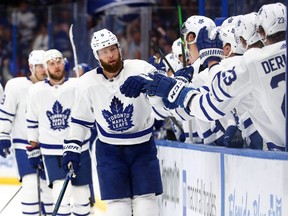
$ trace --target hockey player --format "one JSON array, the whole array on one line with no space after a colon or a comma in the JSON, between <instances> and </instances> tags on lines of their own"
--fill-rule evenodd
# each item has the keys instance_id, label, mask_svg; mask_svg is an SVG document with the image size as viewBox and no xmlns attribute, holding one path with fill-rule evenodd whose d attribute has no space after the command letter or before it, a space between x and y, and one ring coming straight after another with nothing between
<instances>
[{"instance_id":1,"label":"hockey player","mask_svg":"<svg viewBox=\"0 0 288 216\"><path fill-rule=\"evenodd\" d=\"M207 63L212 73L217 73L213 80L211 94L201 94L198 90L184 87L184 85L170 78L157 76L153 77L154 81L147 85L148 93L168 98L170 102L175 103L189 110L191 115L194 115L204 120L211 120L220 118L239 103L240 98L250 93L263 108L269 120L265 121L266 127L263 127L263 122L260 115L253 120L255 126L267 144L268 150L277 150L284 151L286 142L285 137L285 115L284 111L285 97L286 43L285 44L286 22L286 7L281 3L276 3L262 6L258 13L258 20L257 25L264 37L266 46L262 48L254 48L246 51L240 61L235 65L229 68L225 68L218 63L222 56L221 48L222 44L217 35L215 39L209 39L207 29L201 29L198 36L197 45L200 49L200 55L201 61Z\"/></svg>"},{"instance_id":2,"label":"hockey player","mask_svg":"<svg viewBox=\"0 0 288 216\"><path fill-rule=\"evenodd\" d=\"M86 74L79 78L75 105L72 111L72 122L64 148L63 160L65 161L64 166L68 166L71 162L75 168L80 167L80 158L81 144L85 134L93 125L96 119L98 138L96 145L97 172L98 174L101 197L102 200L106 200L107 208L106 216L151 216L158 216L159 210L157 195L162 194L162 186L159 162L157 158L157 151L152 134L153 130L154 119L151 114L152 110L148 100L143 94L139 95L129 95L134 98L127 98L119 92L119 88L129 76L144 74L156 71L155 67L142 60L123 60L117 38L113 33L106 29L102 29L93 33L91 41L91 47L96 59L100 61L101 66ZM142 88L142 86L133 86L136 88Z\"/></svg>"},{"instance_id":3,"label":"hockey player","mask_svg":"<svg viewBox=\"0 0 288 216\"><path fill-rule=\"evenodd\" d=\"M63 142L70 126L71 116L71 110L74 100L76 88L75 82L79 81L75 78L65 79L64 60L62 55L57 49L50 49L44 53L44 65L47 70L48 79L41 83L37 83L29 89L29 94L27 110L28 134L28 139L31 145L29 150L31 154L30 159L41 157L42 154L44 166L48 184L52 189L54 205L55 205L63 185L66 174L62 167ZM76 177L71 179L65 193L58 211L58 215L89 215L90 211L89 200L90 195L89 184L92 183L91 162L89 151L89 139L83 141L83 146L81 154L81 162L84 168L76 170L78 168L74 166ZM73 200L70 206L71 198Z\"/></svg>"},{"instance_id":4,"label":"hockey player","mask_svg":"<svg viewBox=\"0 0 288 216\"><path fill-rule=\"evenodd\" d=\"M40 215L39 206L38 194L40 187L37 182L36 168L30 165L26 152L26 146L28 145L26 120L25 116L26 108L26 102L28 90L34 83L44 80L46 76L45 69L43 65L43 60L44 50L33 50L30 54L28 59L29 67L32 74L28 77L20 77L14 78L8 81L5 87L5 93L1 102L0 107L0 152L1 156L6 157L10 152L10 146L14 152L17 164L19 179L22 186L21 194L22 192L21 205L23 215ZM41 178L41 190L42 188L41 200L44 204L45 214L52 214L52 196L51 189L48 188L45 181ZM44 171L40 170L43 175L40 176L45 177ZM11 144L11 139L12 141L12 147Z\"/></svg>"}]
</instances>

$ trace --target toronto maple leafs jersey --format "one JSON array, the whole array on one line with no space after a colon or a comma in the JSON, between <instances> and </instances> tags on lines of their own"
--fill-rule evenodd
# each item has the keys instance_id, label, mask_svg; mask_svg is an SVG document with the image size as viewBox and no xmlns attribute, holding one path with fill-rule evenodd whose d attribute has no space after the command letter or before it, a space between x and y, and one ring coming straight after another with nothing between
<instances>
[{"instance_id":1,"label":"toronto maple leafs jersey","mask_svg":"<svg viewBox=\"0 0 288 216\"><path fill-rule=\"evenodd\" d=\"M87 130L87 127L91 127L96 119L98 137L101 141L109 144L122 145L126 145L139 144L147 141L151 138L153 129L154 119L149 101L145 95L141 93L139 97L135 98L130 98L126 97L120 92L119 88L129 76L144 74L147 74L155 71L155 67L144 61L134 59L136 60L123 60L124 64L122 69L118 75L112 79L107 79L103 74L102 68L99 67L80 77L77 89L77 94L74 106L72 112L72 122L68 138L70 140L82 140L84 131Z\"/></svg>"},{"instance_id":2,"label":"toronto maple leafs jersey","mask_svg":"<svg viewBox=\"0 0 288 216\"><path fill-rule=\"evenodd\" d=\"M12 147L16 149L21 149L26 150L26 146L28 145L27 136L27 127L25 115L26 111L26 101L28 93L29 88L33 85L32 81L28 78L24 77L15 78L11 79L6 83L5 88L5 92L2 98L0 106L0 140L7 139L12 139Z\"/></svg>"},{"instance_id":3,"label":"toronto maple leafs jersey","mask_svg":"<svg viewBox=\"0 0 288 216\"><path fill-rule=\"evenodd\" d=\"M71 120L71 111L74 101L77 78L70 78L65 80L63 84L59 85L51 85L48 80L34 84L29 90L29 94L27 104L27 113L26 115L28 127L28 140L37 142L40 146L41 152L44 155L63 155L62 149L64 141L67 135ZM89 146L88 140L83 139L84 143L81 151L87 150ZM88 138L89 133L87 135Z\"/></svg>"},{"instance_id":4,"label":"toronto maple leafs jersey","mask_svg":"<svg viewBox=\"0 0 288 216\"><path fill-rule=\"evenodd\" d=\"M188 94L184 102L188 102L188 98L192 96L193 100L189 102L189 107L191 114L204 119L216 119L225 115L225 112L236 106L244 95L251 93L266 113L271 125L270 129L261 127L261 123L266 120L259 116L253 122L256 128L266 142L271 142L279 146L285 147L285 121L284 110L286 85L285 81L286 61L286 43L284 41L260 48L252 48L245 52L240 62L230 68L224 68L219 65L215 65L209 70L218 72L214 78L212 85L212 94L199 94L195 91ZM273 130L281 140L275 139L271 134L269 130Z\"/></svg>"}]
</instances>

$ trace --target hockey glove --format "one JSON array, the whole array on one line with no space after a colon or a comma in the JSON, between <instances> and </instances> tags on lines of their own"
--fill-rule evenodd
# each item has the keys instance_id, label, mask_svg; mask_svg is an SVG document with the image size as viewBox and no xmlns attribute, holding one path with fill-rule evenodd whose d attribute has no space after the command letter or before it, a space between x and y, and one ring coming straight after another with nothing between
<instances>
[{"instance_id":1,"label":"hockey glove","mask_svg":"<svg viewBox=\"0 0 288 216\"><path fill-rule=\"evenodd\" d=\"M0 155L5 158L6 158L9 153L10 155L10 151L9 149L11 146L11 142L8 138L7 140L0 140Z\"/></svg>"},{"instance_id":2,"label":"hockey glove","mask_svg":"<svg viewBox=\"0 0 288 216\"><path fill-rule=\"evenodd\" d=\"M43 164L40 148L39 146L35 147L30 146L26 146L28 158L30 163L31 167L35 169L40 168L38 169L43 170Z\"/></svg>"},{"instance_id":3,"label":"hockey glove","mask_svg":"<svg viewBox=\"0 0 288 216\"><path fill-rule=\"evenodd\" d=\"M192 79L194 71L194 68L192 66L188 66L190 67L183 68L175 72L174 77L176 80L183 81L185 83L190 83Z\"/></svg>"},{"instance_id":4,"label":"hockey glove","mask_svg":"<svg viewBox=\"0 0 288 216\"><path fill-rule=\"evenodd\" d=\"M219 62L223 59L224 55L223 50L223 43L220 39L219 37L219 33L217 31L215 39L210 39L208 35L208 32L205 26L199 31L197 39L197 47L199 51L199 55L201 64L205 66L207 66L209 61L213 61L214 60Z\"/></svg>"},{"instance_id":5,"label":"hockey glove","mask_svg":"<svg viewBox=\"0 0 288 216\"><path fill-rule=\"evenodd\" d=\"M70 170L72 170L76 173L79 169L81 165L81 142L76 140L64 140L63 151L62 166L66 173L69 173Z\"/></svg>"},{"instance_id":6,"label":"hockey glove","mask_svg":"<svg viewBox=\"0 0 288 216\"><path fill-rule=\"evenodd\" d=\"M231 125L229 126L228 126L224 134L224 138L223 142L224 146L231 148L242 148L244 144L244 140L243 139L240 131L236 125Z\"/></svg>"},{"instance_id":7,"label":"hockey glove","mask_svg":"<svg viewBox=\"0 0 288 216\"><path fill-rule=\"evenodd\" d=\"M153 81L149 81L144 87L147 91L148 95L152 96L156 95L163 98L167 98L169 102L173 103L177 98L178 96L185 84L184 82L175 80L175 79L168 77L159 73L154 73L156 74L152 74L148 75L153 79Z\"/></svg>"},{"instance_id":8,"label":"hockey glove","mask_svg":"<svg viewBox=\"0 0 288 216\"><path fill-rule=\"evenodd\" d=\"M147 78L138 75L139 76L131 76L126 79L124 83L120 87L120 92L127 97L131 98L135 98L139 96L141 92L142 93L145 93L144 85L148 82Z\"/></svg>"},{"instance_id":9,"label":"hockey glove","mask_svg":"<svg viewBox=\"0 0 288 216\"><path fill-rule=\"evenodd\" d=\"M156 56L151 56L148 61L148 63L154 66L158 71L163 72L163 71L166 72L166 67L164 63L162 58L161 58L158 60Z\"/></svg>"}]
</instances>

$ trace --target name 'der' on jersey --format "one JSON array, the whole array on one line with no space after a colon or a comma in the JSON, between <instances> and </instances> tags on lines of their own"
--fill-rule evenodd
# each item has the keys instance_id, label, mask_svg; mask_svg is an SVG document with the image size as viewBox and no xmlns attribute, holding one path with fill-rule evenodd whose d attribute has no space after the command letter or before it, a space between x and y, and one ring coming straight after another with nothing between
<instances>
[{"instance_id":1,"label":"name 'der' on jersey","mask_svg":"<svg viewBox=\"0 0 288 216\"><path fill-rule=\"evenodd\" d=\"M112 130L116 131L120 131L122 132L134 126L132 122L132 115L134 108L132 104L129 104L124 110L123 104L119 99L114 96L111 103L110 108L111 111L107 110L102 110L102 114L109 126L108 127Z\"/></svg>"},{"instance_id":2,"label":"name 'der' on jersey","mask_svg":"<svg viewBox=\"0 0 288 216\"><path fill-rule=\"evenodd\" d=\"M267 74L271 72L273 72L279 69L283 69L282 68L286 69L286 57L284 53L283 55L279 55L269 59L266 61L261 62L262 67L265 73Z\"/></svg>"}]
</instances>

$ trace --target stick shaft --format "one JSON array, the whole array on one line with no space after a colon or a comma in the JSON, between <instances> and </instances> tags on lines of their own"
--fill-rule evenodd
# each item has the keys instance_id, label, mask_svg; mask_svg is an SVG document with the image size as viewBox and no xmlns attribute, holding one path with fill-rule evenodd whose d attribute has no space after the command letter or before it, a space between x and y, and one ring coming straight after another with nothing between
<instances>
[{"instance_id":1,"label":"stick shaft","mask_svg":"<svg viewBox=\"0 0 288 216\"><path fill-rule=\"evenodd\" d=\"M74 42L73 33L73 24L71 24L69 31L69 37L73 53L74 59L74 65L76 73L77 79L79 76L79 74L78 61L76 47Z\"/></svg>"},{"instance_id":2,"label":"stick shaft","mask_svg":"<svg viewBox=\"0 0 288 216\"><path fill-rule=\"evenodd\" d=\"M179 0L177 0L178 13L179 27L179 32L181 40L181 45L183 60L183 68L187 67L186 66L186 61L185 46L184 36L181 33L182 23L183 25L182 18L182 8L180 2L179 4Z\"/></svg>"},{"instance_id":3,"label":"stick shaft","mask_svg":"<svg viewBox=\"0 0 288 216\"><path fill-rule=\"evenodd\" d=\"M22 185L10 199L2 209L1 208L0 215L5 209L11 202L14 198L19 192L22 188Z\"/></svg>"},{"instance_id":4,"label":"stick shaft","mask_svg":"<svg viewBox=\"0 0 288 216\"><path fill-rule=\"evenodd\" d=\"M52 216L56 216L60 206L63 198L66 191L67 187L72 175L72 171L70 170L69 174L68 172L65 179L61 190L56 203L54 208Z\"/></svg>"},{"instance_id":5,"label":"stick shaft","mask_svg":"<svg viewBox=\"0 0 288 216\"><path fill-rule=\"evenodd\" d=\"M165 61L169 68L172 72L174 75L175 73L175 72L171 65L162 51L155 43L153 40L152 43L154 51L160 54L161 58L163 58L164 62Z\"/></svg>"}]
</instances>

